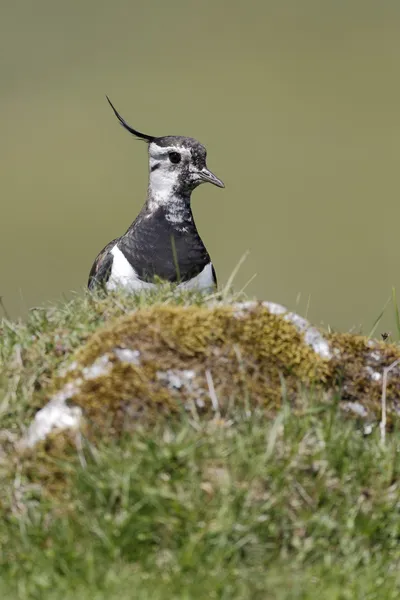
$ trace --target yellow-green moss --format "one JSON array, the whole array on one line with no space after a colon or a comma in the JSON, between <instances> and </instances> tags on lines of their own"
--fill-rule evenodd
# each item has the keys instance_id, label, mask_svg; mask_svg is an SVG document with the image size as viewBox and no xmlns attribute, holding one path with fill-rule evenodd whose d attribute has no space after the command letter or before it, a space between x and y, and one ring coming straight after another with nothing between
<instances>
[{"instance_id":1,"label":"yellow-green moss","mask_svg":"<svg viewBox=\"0 0 400 600\"><path fill-rule=\"evenodd\" d=\"M80 382L71 401L81 407L92 432L117 433L134 428L138 421L152 422L160 415L171 414L194 405L198 412L209 410L214 391L221 410L233 397L237 403L244 400L273 409L280 405L283 381L289 399L294 398L300 386L313 386L337 391L342 399L360 403L370 414L379 413L383 369L400 357L400 351L397 345L369 341L366 337L349 334L331 334L325 336L331 347L333 358L325 361L309 346L294 325L282 315L272 315L264 305L260 304L243 311L231 306L195 306L183 307L160 305L136 311L115 320L94 334L75 355L74 368L54 381L53 393L62 390L67 383ZM389 380L388 391L389 414L396 411L395 401L400 391L400 376L395 371ZM107 362L107 370L95 377L85 377L85 371L103 357ZM127 349L138 352L138 361L126 362L116 356L116 349ZM172 377L181 378L181 385L177 387L168 380ZM191 373L190 381L185 381L185 373Z\"/></svg>"},{"instance_id":2,"label":"yellow-green moss","mask_svg":"<svg viewBox=\"0 0 400 600\"><path fill-rule=\"evenodd\" d=\"M221 406L232 398L251 398L253 403L275 406L280 402L282 377L289 396L295 392L299 385L325 381L329 374L329 364L318 356L304 341L294 325L279 316L271 314L262 304L242 315L236 314L234 308L227 306L210 308L194 306L186 308L162 305L136 312L118 319L95 334L76 355L77 368L55 382L58 390L69 381L81 379L80 391L72 398L74 403L81 406L89 422L102 430L120 431L133 426L139 417L152 420L160 414L179 411L183 404L196 401L200 392L205 404L205 411L210 405L210 377ZM111 366L107 373L87 380L82 374L85 367L90 367L98 358L108 356ZM179 390L167 385L168 373L189 371L195 374L191 385L182 385ZM113 353L117 347L140 351L139 364L120 362Z\"/></svg>"},{"instance_id":3,"label":"yellow-green moss","mask_svg":"<svg viewBox=\"0 0 400 600\"><path fill-rule=\"evenodd\" d=\"M334 352L334 357L331 362L331 374L328 382L331 387L335 386L340 392L340 396L342 400L356 401L373 414L378 415L381 409L382 382L383 370L391 365L395 360L400 359L400 349L398 345L375 341L363 336L346 333L337 333L327 336ZM391 373L388 379L387 392L389 421L394 414L399 414L400 404L400 367Z\"/></svg>"}]
</instances>

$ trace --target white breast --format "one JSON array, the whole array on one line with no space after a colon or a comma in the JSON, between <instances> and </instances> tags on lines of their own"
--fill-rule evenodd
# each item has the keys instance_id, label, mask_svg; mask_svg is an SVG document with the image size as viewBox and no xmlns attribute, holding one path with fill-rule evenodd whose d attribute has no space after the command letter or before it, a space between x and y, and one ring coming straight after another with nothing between
<instances>
[{"instance_id":1,"label":"white breast","mask_svg":"<svg viewBox=\"0 0 400 600\"><path fill-rule=\"evenodd\" d=\"M121 287L125 288L130 291L138 291L146 289L154 289L156 284L147 282L140 280L135 270L126 258L116 244L111 251L113 258L111 273L106 285L106 289L111 291ZM177 286L180 289L206 291L212 291L214 287L214 282L212 272L212 263L208 263L199 274L190 280L182 283Z\"/></svg>"},{"instance_id":2,"label":"white breast","mask_svg":"<svg viewBox=\"0 0 400 600\"><path fill-rule=\"evenodd\" d=\"M155 284L146 282L140 280L135 270L128 261L116 244L111 251L113 258L111 273L106 285L106 289L111 291L117 288L122 287L132 291L137 291L143 289L150 289L155 287Z\"/></svg>"},{"instance_id":3,"label":"white breast","mask_svg":"<svg viewBox=\"0 0 400 600\"><path fill-rule=\"evenodd\" d=\"M212 271L212 264L210 261L198 275L193 278L178 285L179 289L208 291L212 291L214 287L214 281Z\"/></svg>"}]
</instances>

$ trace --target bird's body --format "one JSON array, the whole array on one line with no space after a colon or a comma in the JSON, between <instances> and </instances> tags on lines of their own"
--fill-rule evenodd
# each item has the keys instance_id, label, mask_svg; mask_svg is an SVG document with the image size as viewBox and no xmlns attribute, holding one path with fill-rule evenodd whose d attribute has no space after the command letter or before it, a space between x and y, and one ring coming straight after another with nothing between
<instances>
[{"instance_id":1,"label":"bird's body","mask_svg":"<svg viewBox=\"0 0 400 600\"><path fill-rule=\"evenodd\" d=\"M180 226L169 222L166 216L169 212L163 206L151 212L146 205L125 234L109 243L97 257L90 274L89 287L98 282L102 282L108 290L123 286L133 291L155 287L154 278L178 283L183 287L190 287L190 282L196 287L194 279L199 276L198 283L208 284L204 287L211 288L216 283L212 268L207 270L211 262L207 251L198 233L190 213ZM211 277L205 278L207 271Z\"/></svg>"},{"instance_id":2,"label":"bird's body","mask_svg":"<svg viewBox=\"0 0 400 600\"><path fill-rule=\"evenodd\" d=\"M124 127L149 143L149 185L147 199L140 213L124 235L107 244L97 257L90 272L88 285L90 289L100 284L108 290L123 287L133 292L155 287L157 279L177 283L179 287L188 289L211 290L216 286L215 272L209 255L198 233L194 221L190 203L192 191L201 183L207 181L223 188L223 183L206 168L206 149L194 139L180 136L171 136L155 138L141 134L128 126L113 107L115 113Z\"/></svg>"}]
</instances>

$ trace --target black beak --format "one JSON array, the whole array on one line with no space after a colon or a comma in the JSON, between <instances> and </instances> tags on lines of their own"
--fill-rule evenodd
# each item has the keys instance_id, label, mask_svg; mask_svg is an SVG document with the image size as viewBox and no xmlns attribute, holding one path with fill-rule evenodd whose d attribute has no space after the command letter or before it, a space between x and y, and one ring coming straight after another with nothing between
<instances>
[{"instance_id":1,"label":"black beak","mask_svg":"<svg viewBox=\"0 0 400 600\"><path fill-rule=\"evenodd\" d=\"M207 168L203 168L203 169L199 171L199 175L202 181L204 182L208 182L217 186L217 187L224 188L225 186L223 182L217 177L208 169Z\"/></svg>"}]
</instances>

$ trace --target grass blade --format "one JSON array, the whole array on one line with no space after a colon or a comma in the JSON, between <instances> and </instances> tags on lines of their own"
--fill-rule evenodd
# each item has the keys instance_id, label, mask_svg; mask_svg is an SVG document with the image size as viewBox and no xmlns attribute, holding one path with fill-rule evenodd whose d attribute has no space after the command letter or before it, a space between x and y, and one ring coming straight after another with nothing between
<instances>
[{"instance_id":1,"label":"grass blade","mask_svg":"<svg viewBox=\"0 0 400 600\"><path fill-rule=\"evenodd\" d=\"M399 308L396 295L396 288L392 286L392 299L395 317L396 326L398 339L400 339L400 315Z\"/></svg>"},{"instance_id":2,"label":"grass blade","mask_svg":"<svg viewBox=\"0 0 400 600\"><path fill-rule=\"evenodd\" d=\"M371 330L368 335L368 338L372 338L375 333L382 319L387 307L391 300L390 296L385 303L383 308L382 310L374 322L373 326Z\"/></svg>"}]
</instances>

